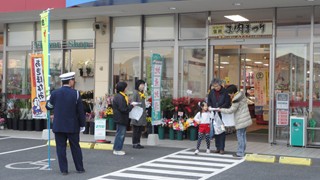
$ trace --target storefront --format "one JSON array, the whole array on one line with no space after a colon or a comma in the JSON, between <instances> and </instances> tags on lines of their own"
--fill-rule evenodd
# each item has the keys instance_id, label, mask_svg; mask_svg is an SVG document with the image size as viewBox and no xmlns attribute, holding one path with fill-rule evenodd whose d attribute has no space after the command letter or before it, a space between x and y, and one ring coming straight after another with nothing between
<instances>
[{"instance_id":1,"label":"storefront","mask_svg":"<svg viewBox=\"0 0 320 180\"><path fill-rule=\"evenodd\" d=\"M320 13L319 7L301 7L227 11L150 16L122 17L116 17L112 19L113 40L112 44L113 64L113 85L120 80L128 81L129 86L133 86L134 79L142 78L148 80L148 62L152 53L158 53L162 55L166 65L164 69L163 96L176 97L186 96L187 90L192 90L192 97L205 97L210 80L215 76L225 80L226 84L236 84L251 97L254 103L256 115L256 119L269 126L269 143L289 143L289 115L285 124L278 124L275 103L275 97L277 93L289 93L290 99L290 115L295 114L306 116L311 112L313 119L317 120L318 114L319 89L318 85L319 79L317 37L319 33L317 29L319 21L316 16ZM227 25L231 26L242 25L248 25L253 28L258 25L264 27L268 32L262 35L250 34L235 36L228 36L218 37L210 36L210 26ZM312 127L308 126L308 146L318 145L319 139L315 133L317 125ZM239 14L247 18L249 22L239 23L228 20L225 15ZM130 28L130 33L122 34L121 31L128 32ZM129 78L118 78L122 75ZM295 13L295 17L289 15Z\"/></svg>"},{"instance_id":2,"label":"storefront","mask_svg":"<svg viewBox=\"0 0 320 180\"><path fill-rule=\"evenodd\" d=\"M77 80L77 89L85 91L93 90L96 97L102 96L107 93L113 93L116 82L125 81L129 84L129 93L133 90L135 79L145 79L150 90L150 58L153 52L161 55L163 59L162 96L175 98L185 96L205 98L210 81L214 76L223 79L226 84L236 84L244 91L252 101L251 107L257 112L251 115L268 126L269 143L288 143L289 137L289 123L277 123L276 103L275 98L278 92L290 94L290 114L306 115L311 112L312 116L316 121L316 125L307 129L308 145L319 145L320 139L316 133L310 133L318 131L320 113L319 109L320 51L319 27L320 21L320 6L306 6L302 7L272 8L241 10L195 12L185 13L174 13L153 15L115 16L98 16L94 19L70 20L57 20L52 22L51 38L52 42L51 63L53 87L59 87L57 76L62 72L75 71ZM4 66L4 79L3 88L7 94L21 95L28 94L29 81L28 74L28 54L39 49L36 42L30 49L30 43L40 41L40 32L38 23L15 23L6 25L7 30L4 34L4 48L3 52ZM220 26L229 27L228 33L236 30L244 32L240 35L215 35L212 29ZM82 63L93 64L92 74L86 77L86 71L80 76L80 68ZM245 27L250 26L254 32L257 25L265 28L263 33L257 34L247 33ZM247 19L240 22L227 19L227 15L240 15ZM97 31L92 27L94 22L101 24L106 27L105 32ZM82 47L67 46L69 43L77 44ZM83 45L93 43L91 47Z\"/></svg>"}]
</instances>

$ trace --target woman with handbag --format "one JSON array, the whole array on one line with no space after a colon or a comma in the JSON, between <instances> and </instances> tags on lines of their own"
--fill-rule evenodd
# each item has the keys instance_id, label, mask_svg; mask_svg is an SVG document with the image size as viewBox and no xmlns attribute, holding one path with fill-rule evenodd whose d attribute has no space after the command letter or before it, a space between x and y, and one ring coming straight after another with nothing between
<instances>
[{"instance_id":1,"label":"woman with handbag","mask_svg":"<svg viewBox=\"0 0 320 180\"><path fill-rule=\"evenodd\" d=\"M226 90L222 85L222 81L219 79L213 79L211 83L213 88L210 92L208 96L208 103L209 109L212 108L229 108L230 106L230 98ZM213 152L216 153L224 154L226 135L226 134L227 133L223 132L219 134L215 133L214 138L215 138L215 142L216 150ZM221 120L222 117L220 112L213 112L218 114ZM211 131L213 131L214 128L213 127ZM222 121L223 123L223 118Z\"/></svg>"},{"instance_id":2,"label":"woman with handbag","mask_svg":"<svg viewBox=\"0 0 320 180\"><path fill-rule=\"evenodd\" d=\"M246 143L246 128L252 124L252 120L250 115L246 97L243 92L239 91L235 85L231 85L226 88L229 95L232 100L232 104L230 108L226 109L227 108L221 108L217 110L221 112L229 114L234 113L235 126L237 134L238 146L237 152L232 156L237 157L242 157L245 155Z\"/></svg>"}]
</instances>

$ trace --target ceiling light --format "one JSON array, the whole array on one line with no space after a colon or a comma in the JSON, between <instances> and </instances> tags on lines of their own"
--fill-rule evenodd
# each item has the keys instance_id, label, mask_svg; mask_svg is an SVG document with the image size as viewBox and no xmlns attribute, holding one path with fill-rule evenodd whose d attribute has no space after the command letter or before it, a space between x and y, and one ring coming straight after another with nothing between
<instances>
[{"instance_id":1,"label":"ceiling light","mask_svg":"<svg viewBox=\"0 0 320 180\"><path fill-rule=\"evenodd\" d=\"M242 16L238 15L227 15L229 16L224 16L224 17L229 19L235 22L237 22L250 21L248 19Z\"/></svg>"},{"instance_id":2,"label":"ceiling light","mask_svg":"<svg viewBox=\"0 0 320 180\"><path fill-rule=\"evenodd\" d=\"M305 0L308 2L314 2L316 0Z\"/></svg>"},{"instance_id":3,"label":"ceiling light","mask_svg":"<svg viewBox=\"0 0 320 180\"><path fill-rule=\"evenodd\" d=\"M176 10L176 7L169 7L169 10Z\"/></svg>"},{"instance_id":4,"label":"ceiling light","mask_svg":"<svg viewBox=\"0 0 320 180\"><path fill-rule=\"evenodd\" d=\"M233 3L234 6L241 6L241 3L237 2Z\"/></svg>"},{"instance_id":5,"label":"ceiling light","mask_svg":"<svg viewBox=\"0 0 320 180\"><path fill-rule=\"evenodd\" d=\"M264 62L256 61L253 63L258 64L262 64Z\"/></svg>"},{"instance_id":6,"label":"ceiling light","mask_svg":"<svg viewBox=\"0 0 320 180\"><path fill-rule=\"evenodd\" d=\"M216 68L220 68L221 69L225 67L221 66L216 66Z\"/></svg>"},{"instance_id":7,"label":"ceiling light","mask_svg":"<svg viewBox=\"0 0 320 180\"><path fill-rule=\"evenodd\" d=\"M264 66L269 66L269 64L264 64Z\"/></svg>"},{"instance_id":8,"label":"ceiling light","mask_svg":"<svg viewBox=\"0 0 320 180\"><path fill-rule=\"evenodd\" d=\"M252 60L250 59L246 59L247 62L250 62ZM244 59L240 59L243 61L244 61Z\"/></svg>"},{"instance_id":9,"label":"ceiling light","mask_svg":"<svg viewBox=\"0 0 320 180\"><path fill-rule=\"evenodd\" d=\"M251 69L253 67L249 66L245 66L247 70L248 69Z\"/></svg>"},{"instance_id":10,"label":"ceiling light","mask_svg":"<svg viewBox=\"0 0 320 180\"><path fill-rule=\"evenodd\" d=\"M229 64L229 62L219 62L222 64Z\"/></svg>"}]
</instances>

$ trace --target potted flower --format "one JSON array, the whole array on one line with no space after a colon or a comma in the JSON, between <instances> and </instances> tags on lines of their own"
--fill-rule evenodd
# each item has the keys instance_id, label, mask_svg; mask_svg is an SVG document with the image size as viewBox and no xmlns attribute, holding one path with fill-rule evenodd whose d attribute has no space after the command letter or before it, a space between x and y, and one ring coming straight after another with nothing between
<instances>
[{"instance_id":1,"label":"potted flower","mask_svg":"<svg viewBox=\"0 0 320 180\"><path fill-rule=\"evenodd\" d=\"M93 76L91 74L93 67L93 61L91 60L87 60L85 63L86 72L87 76Z\"/></svg>"},{"instance_id":2,"label":"potted flower","mask_svg":"<svg viewBox=\"0 0 320 180\"><path fill-rule=\"evenodd\" d=\"M172 98L166 97L168 98L162 98L161 101L161 109L163 113L163 118L172 118L173 116L173 114L174 106L172 102Z\"/></svg>"},{"instance_id":3,"label":"potted flower","mask_svg":"<svg viewBox=\"0 0 320 180\"><path fill-rule=\"evenodd\" d=\"M189 139L192 140L196 140L197 138L197 129L198 125L197 121L196 121L192 118L188 118L186 121L186 125L187 129L189 132Z\"/></svg>"},{"instance_id":4,"label":"potted flower","mask_svg":"<svg viewBox=\"0 0 320 180\"><path fill-rule=\"evenodd\" d=\"M174 121L173 124L173 130L175 130L177 134L177 140L182 140L183 138L183 133L186 129L186 124L184 119L183 118L179 118L179 119Z\"/></svg>"},{"instance_id":5,"label":"potted flower","mask_svg":"<svg viewBox=\"0 0 320 180\"><path fill-rule=\"evenodd\" d=\"M81 60L80 60L77 65L77 67L79 70L80 76L83 76L83 74L84 62Z\"/></svg>"},{"instance_id":6,"label":"potted flower","mask_svg":"<svg viewBox=\"0 0 320 180\"><path fill-rule=\"evenodd\" d=\"M1 117L0 120L0 130L3 130L6 123L6 122L5 118Z\"/></svg>"}]
</instances>

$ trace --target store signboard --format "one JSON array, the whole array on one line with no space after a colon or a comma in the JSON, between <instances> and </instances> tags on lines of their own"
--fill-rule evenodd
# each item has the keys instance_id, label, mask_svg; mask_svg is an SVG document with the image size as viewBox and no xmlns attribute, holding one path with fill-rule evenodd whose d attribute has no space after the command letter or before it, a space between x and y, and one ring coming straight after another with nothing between
<instances>
[{"instance_id":1,"label":"store signboard","mask_svg":"<svg viewBox=\"0 0 320 180\"><path fill-rule=\"evenodd\" d=\"M94 40L66 40L62 41L50 41L50 49L90 49L94 48ZM41 41L34 41L32 44L33 51L34 50L41 50L42 48L42 46Z\"/></svg>"},{"instance_id":2,"label":"store signboard","mask_svg":"<svg viewBox=\"0 0 320 180\"><path fill-rule=\"evenodd\" d=\"M152 124L155 125L160 124L161 122L161 91L162 71L162 66L163 60L160 54L152 54L151 58L152 68L152 81L151 79L152 85Z\"/></svg>"},{"instance_id":3,"label":"store signboard","mask_svg":"<svg viewBox=\"0 0 320 180\"><path fill-rule=\"evenodd\" d=\"M289 94L287 93L277 93L276 96L276 125L281 126L287 126L289 123Z\"/></svg>"},{"instance_id":4,"label":"store signboard","mask_svg":"<svg viewBox=\"0 0 320 180\"><path fill-rule=\"evenodd\" d=\"M105 140L106 136L105 138L106 134L106 119L95 119L95 123L94 138L96 140Z\"/></svg>"},{"instance_id":5,"label":"store signboard","mask_svg":"<svg viewBox=\"0 0 320 180\"><path fill-rule=\"evenodd\" d=\"M271 37L272 35L272 22L240 22L236 23L216 24L209 25L209 35L207 35L211 38L221 39L236 38L252 38Z\"/></svg>"}]
</instances>

